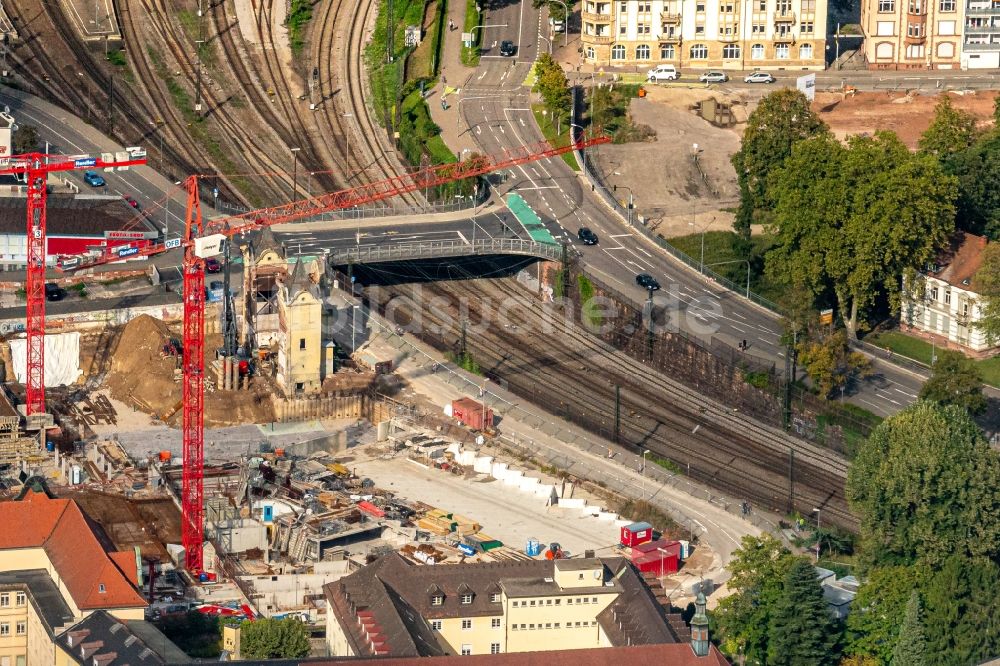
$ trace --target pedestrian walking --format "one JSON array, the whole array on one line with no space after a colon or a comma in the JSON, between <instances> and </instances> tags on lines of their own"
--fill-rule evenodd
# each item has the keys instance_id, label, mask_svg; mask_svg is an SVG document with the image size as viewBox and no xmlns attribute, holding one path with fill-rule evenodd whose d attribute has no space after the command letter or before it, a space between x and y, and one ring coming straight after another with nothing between
<instances>
[{"instance_id":1,"label":"pedestrian walking","mask_svg":"<svg viewBox=\"0 0 1000 666\"><path fill-rule=\"evenodd\" d=\"M440 76L442 85L446 85L447 84L446 77L443 70L442 69L441 78Z\"/></svg>"},{"instance_id":2,"label":"pedestrian walking","mask_svg":"<svg viewBox=\"0 0 1000 666\"><path fill-rule=\"evenodd\" d=\"M453 20L451 19L449 19L449 31L454 31L455 27L455 24Z\"/></svg>"}]
</instances>

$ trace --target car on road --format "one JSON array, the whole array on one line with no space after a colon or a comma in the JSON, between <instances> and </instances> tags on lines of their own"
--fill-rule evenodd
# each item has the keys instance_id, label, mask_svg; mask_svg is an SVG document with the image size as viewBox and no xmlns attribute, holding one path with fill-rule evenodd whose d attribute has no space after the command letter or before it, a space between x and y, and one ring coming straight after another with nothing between
<instances>
[{"instance_id":1,"label":"car on road","mask_svg":"<svg viewBox=\"0 0 1000 666\"><path fill-rule=\"evenodd\" d=\"M84 181L91 187L103 187L106 183L103 177L95 172L91 171L85 171L83 176Z\"/></svg>"},{"instance_id":2,"label":"car on road","mask_svg":"<svg viewBox=\"0 0 1000 666\"><path fill-rule=\"evenodd\" d=\"M636 284L647 290L652 291L660 290L660 285L657 280L650 275L645 273L636 275Z\"/></svg>"},{"instance_id":3,"label":"car on road","mask_svg":"<svg viewBox=\"0 0 1000 666\"><path fill-rule=\"evenodd\" d=\"M550 18L550 25L553 33L563 33L565 30L565 24L562 19L558 19Z\"/></svg>"},{"instance_id":4,"label":"car on road","mask_svg":"<svg viewBox=\"0 0 1000 666\"><path fill-rule=\"evenodd\" d=\"M139 210L140 206L139 202L132 196L128 194L124 194L123 199L133 208Z\"/></svg>"},{"instance_id":5,"label":"car on road","mask_svg":"<svg viewBox=\"0 0 1000 666\"><path fill-rule=\"evenodd\" d=\"M772 83L776 81L773 75L767 72L755 72L745 77L744 82L747 83Z\"/></svg>"},{"instance_id":6,"label":"car on road","mask_svg":"<svg viewBox=\"0 0 1000 666\"><path fill-rule=\"evenodd\" d=\"M62 300L65 295L65 290L56 284L54 283L45 283L45 296L47 301L57 301Z\"/></svg>"},{"instance_id":7,"label":"car on road","mask_svg":"<svg viewBox=\"0 0 1000 666\"><path fill-rule=\"evenodd\" d=\"M666 64L661 64L647 72L647 80L650 82L671 81L679 79L679 73L674 65Z\"/></svg>"},{"instance_id":8,"label":"car on road","mask_svg":"<svg viewBox=\"0 0 1000 666\"><path fill-rule=\"evenodd\" d=\"M581 242L586 245L594 245L598 244L598 236L590 229L586 227L583 227L578 230L578 237Z\"/></svg>"},{"instance_id":9,"label":"car on road","mask_svg":"<svg viewBox=\"0 0 1000 666\"><path fill-rule=\"evenodd\" d=\"M719 71L710 71L700 74L699 81L703 83L725 83L729 78L725 72Z\"/></svg>"},{"instance_id":10,"label":"car on road","mask_svg":"<svg viewBox=\"0 0 1000 666\"><path fill-rule=\"evenodd\" d=\"M214 258L208 258L205 262L205 269L207 273L220 273L222 270L222 264L218 259Z\"/></svg>"},{"instance_id":11,"label":"car on road","mask_svg":"<svg viewBox=\"0 0 1000 666\"><path fill-rule=\"evenodd\" d=\"M512 57L516 54L517 50L517 46L511 40L505 40L501 42L499 51L501 56L508 57Z\"/></svg>"}]
</instances>

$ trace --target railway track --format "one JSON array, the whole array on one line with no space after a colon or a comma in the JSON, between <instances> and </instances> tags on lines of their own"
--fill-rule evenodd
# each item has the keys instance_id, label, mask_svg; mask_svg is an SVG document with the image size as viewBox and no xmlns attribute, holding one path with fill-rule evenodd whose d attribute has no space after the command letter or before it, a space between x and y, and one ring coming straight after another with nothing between
<instances>
[{"instance_id":1,"label":"railway track","mask_svg":"<svg viewBox=\"0 0 1000 666\"><path fill-rule=\"evenodd\" d=\"M831 458L830 453L742 417L662 376L650 374L648 368L556 316L551 332L540 331L528 339L507 335L499 325L477 331L467 339L475 359L491 378L505 383L515 393L559 416L567 417L608 438L614 433L614 386L621 387L621 442L671 460L694 478L733 496L740 496L779 512L786 512L791 493L796 507L807 512L817 505L838 525L851 528L857 526L844 497L847 461ZM503 282L492 284L477 282L423 285L424 299L440 298L438 308L423 308L419 314L426 341L446 349L460 337L458 296L468 297L465 318L476 320L495 302L515 303L518 307L507 311L509 326L536 331L538 322L547 308L516 286ZM385 296L413 296L413 287L397 286L386 289ZM417 314L405 305L396 309L402 319ZM429 334L428 326L438 327L442 335Z\"/></svg>"}]
</instances>

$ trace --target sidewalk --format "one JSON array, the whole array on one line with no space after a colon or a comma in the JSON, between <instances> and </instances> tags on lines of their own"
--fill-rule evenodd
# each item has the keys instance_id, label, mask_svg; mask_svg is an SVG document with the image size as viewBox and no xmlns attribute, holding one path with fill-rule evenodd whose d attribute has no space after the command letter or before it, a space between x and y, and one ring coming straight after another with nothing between
<instances>
[{"instance_id":1,"label":"sidewalk","mask_svg":"<svg viewBox=\"0 0 1000 666\"><path fill-rule=\"evenodd\" d=\"M444 25L445 31L440 64L440 74L438 83L427 92L426 98L432 119L441 129L441 138L457 157L461 159L463 151L476 152L478 148L473 135L461 118L460 93L447 94L445 98L449 108L442 109L441 96L446 87L461 90L475 69L464 65L461 60L462 44L461 37L465 19L466 4L465 0L448 0ZM453 30L448 29L449 20L455 25Z\"/></svg>"}]
</instances>

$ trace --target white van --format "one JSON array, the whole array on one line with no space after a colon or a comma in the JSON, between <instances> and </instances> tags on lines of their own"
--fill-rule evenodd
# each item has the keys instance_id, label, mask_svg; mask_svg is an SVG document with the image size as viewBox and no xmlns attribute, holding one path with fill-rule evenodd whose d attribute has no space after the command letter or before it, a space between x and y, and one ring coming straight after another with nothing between
<instances>
[{"instance_id":1,"label":"white van","mask_svg":"<svg viewBox=\"0 0 1000 666\"><path fill-rule=\"evenodd\" d=\"M674 65L668 64L662 64L648 71L647 76L647 80L650 82L671 81L679 79L679 73Z\"/></svg>"}]
</instances>

